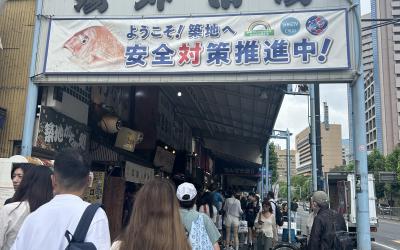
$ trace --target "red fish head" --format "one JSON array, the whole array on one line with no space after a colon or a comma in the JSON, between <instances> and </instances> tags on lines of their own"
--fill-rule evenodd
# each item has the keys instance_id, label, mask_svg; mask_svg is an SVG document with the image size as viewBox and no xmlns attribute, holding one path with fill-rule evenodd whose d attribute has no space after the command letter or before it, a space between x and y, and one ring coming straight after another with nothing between
<instances>
[{"instance_id":1,"label":"red fish head","mask_svg":"<svg viewBox=\"0 0 400 250\"><path fill-rule=\"evenodd\" d=\"M69 50L75 56L79 57L83 56L95 41L96 37L96 32L95 27L90 27L76 33L69 39L65 42L63 47Z\"/></svg>"},{"instance_id":2,"label":"red fish head","mask_svg":"<svg viewBox=\"0 0 400 250\"><path fill-rule=\"evenodd\" d=\"M76 33L64 43L63 47L70 51L74 57L79 63L84 64L91 65L100 62L106 62L110 63L118 61L124 60L124 47L118 40L106 27L102 26L92 26Z\"/></svg>"}]
</instances>

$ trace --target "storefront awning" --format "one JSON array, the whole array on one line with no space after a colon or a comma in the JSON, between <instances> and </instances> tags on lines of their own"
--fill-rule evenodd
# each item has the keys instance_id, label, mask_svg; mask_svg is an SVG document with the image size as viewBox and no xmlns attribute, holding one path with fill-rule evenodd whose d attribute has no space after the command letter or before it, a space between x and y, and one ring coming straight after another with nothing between
<instances>
[{"instance_id":1,"label":"storefront awning","mask_svg":"<svg viewBox=\"0 0 400 250\"><path fill-rule=\"evenodd\" d=\"M238 141L246 143L264 145L273 128L286 91L286 85L231 85L227 85L199 86L162 86L162 90L174 104L177 114L185 117L185 119L198 135L204 138L210 138L218 140L227 140Z\"/></svg>"}]
</instances>

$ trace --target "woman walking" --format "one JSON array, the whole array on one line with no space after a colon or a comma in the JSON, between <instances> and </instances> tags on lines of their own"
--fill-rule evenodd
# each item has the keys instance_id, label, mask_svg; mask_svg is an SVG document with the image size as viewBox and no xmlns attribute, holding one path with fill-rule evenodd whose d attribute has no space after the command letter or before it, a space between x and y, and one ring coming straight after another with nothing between
<instances>
[{"instance_id":1,"label":"woman walking","mask_svg":"<svg viewBox=\"0 0 400 250\"><path fill-rule=\"evenodd\" d=\"M243 212L241 208L241 205L239 200L235 198L233 192L229 192L227 196L231 198L226 199L224 206L225 215L226 237L226 245L228 248L230 244L231 234L231 229L233 226L233 235L235 246L235 250L239 250L239 240L238 235L239 219L241 215Z\"/></svg>"},{"instance_id":2,"label":"woman walking","mask_svg":"<svg viewBox=\"0 0 400 250\"><path fill-rule=\"evenodd\" d=\"M199 202L197 209L199 212L207 214L217 227L217 213L218 215L217 209L212 203L212 197L210 192L205 192Z\"/></svg>"},{"instance_id":3,"label":"woman walking","mask_svg":"<svg viewBox=\"0 0 400 250\"><path fill-rule=\"evenodd\" d=\"M275 217L273 213L272 207L270 202L265 199L262 203L262 211L258 214L257 219L257 225L256 227L258 231L257 242L257 250L269 250L273 249L273 245L276 243L278 238Z\"/></svg>"},{"instance_id":4,"label":"woman walking","mask_svg":"<svg viewBox=\"0 0 400 250\"><path fill-rule=\"evenodd\" d=\"M24 176L16 192L12 198L12 202L4 206L0 211L0 250L7 250L11 248L15 240L19 230L27 216L32 212L33 212L42 205L50 201L53 197L53 193L51 177L52 173L49 167L43 166L37 166L29 164L24 164L28 166L24 171Z\"/></svg>"},{"instance_id":5,"label":"woman walking","mask_svg":"<svg viewBox=\"0 0 400 250\"><path fill-rule=\"evenodd\" d=\"M137 194L129 224L118 240L111 247L112 250L171 250L177 249L182 250L191 250L188 241L180 216L178 200L175 195L175 188L168 180L157 178L148 182L141 188Z\"/></svg>"}]
</instances>

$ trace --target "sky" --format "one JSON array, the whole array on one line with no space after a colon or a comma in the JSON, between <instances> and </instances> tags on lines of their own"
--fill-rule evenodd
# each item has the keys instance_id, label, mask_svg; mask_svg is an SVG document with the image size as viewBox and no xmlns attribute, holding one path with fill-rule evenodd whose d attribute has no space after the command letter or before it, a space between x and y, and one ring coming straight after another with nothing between
<instances>
[{"instance_id":1,"label":"sky","mask_svg":"<svg viewBox=\"0 0 400 250\"><path fill-rule=\"evenodd\" d=\"M296 135L309 126L308 117L308 100L307 96L301 96L285 95L274 129L280 130L284 130L288 129L293 135L291 138L291 148L294 149L295 145L294 141ZM320 97L321 123L324 116L323 111L323 102L327 102L329 109L329 122L332 124L342 124L342 139L349 138L348 120L347 91L347 84L325 84L320 86ZM361 0L361 9L362 15L366 14L370 12L370 0ZM280 145L282 149L286 148L286 144L285 140L271 140L275 143Z\"/></svg>"}]
</instances>

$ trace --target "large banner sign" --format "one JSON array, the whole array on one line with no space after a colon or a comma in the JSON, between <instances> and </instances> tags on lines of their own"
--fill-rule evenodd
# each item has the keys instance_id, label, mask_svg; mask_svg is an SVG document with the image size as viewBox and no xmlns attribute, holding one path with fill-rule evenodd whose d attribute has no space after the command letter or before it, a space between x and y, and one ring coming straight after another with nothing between
<instances>
[{"instance_id":1,"label":"large banner sign","mask_svg":"<svg viewBox=\"0 0 400 250\"><path fill-rule=\"evenodd\" d=\"M45 64L45 73L127 73L134 74L143 73L147 74L160 73L184 73L288 71L318 71L350 68L349 47L346 9L339 10L296 12L287 13L211 16L178 17L131 19L53 19L50 26Z\"/></svg>"}]
</instances>

